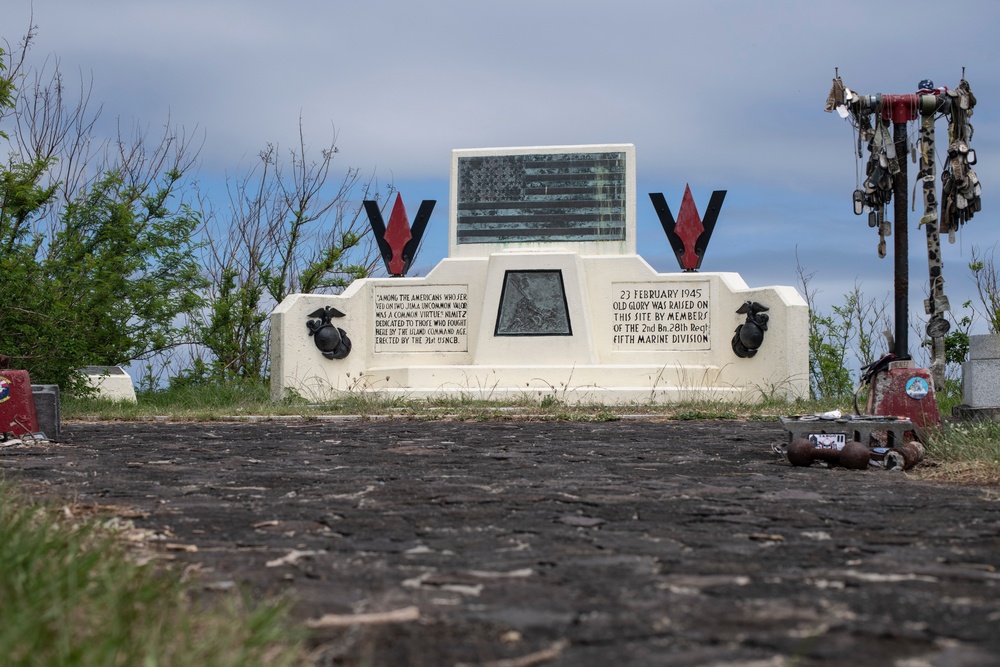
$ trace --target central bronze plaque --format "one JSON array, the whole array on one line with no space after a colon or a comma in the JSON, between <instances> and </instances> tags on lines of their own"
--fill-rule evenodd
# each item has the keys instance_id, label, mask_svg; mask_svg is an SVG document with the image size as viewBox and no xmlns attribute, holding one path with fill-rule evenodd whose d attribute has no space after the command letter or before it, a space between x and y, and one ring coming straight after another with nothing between
<instances>
[{"instance_id":1,"label":"central bronze plaque","mask_svg":"<svg viewBox=\"0 0 1000 667\"><path fill-rule=\"evenodd\" d=\"M507 270L504 277L494 335L499 336L571 336L572 332L562 274L560 270Z\"/></svg>"}]
</instances>

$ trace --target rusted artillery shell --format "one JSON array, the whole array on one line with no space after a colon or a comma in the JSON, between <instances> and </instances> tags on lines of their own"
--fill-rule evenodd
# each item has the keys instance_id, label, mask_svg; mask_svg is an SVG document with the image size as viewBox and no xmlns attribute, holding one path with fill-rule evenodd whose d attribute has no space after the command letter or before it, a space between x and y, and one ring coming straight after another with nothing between
<instances>
[{"instance_id":1,"label":"rusted artillery shell","mask_svg":"<svg viewBox=\"0 0 1000 667\"><path fill-rule=\"evenodd\" d=\"M807 439L801 438L795 438L787 447L787 457L792 466L810 466L814 461L821 460L850 469L865 469L869 466L870 450L864 444L857 442L849 442L840 450L823 447L817 447Z\"/></svg>"},{"instance_id":2,"label":"rusted artillery shell","mask_svg":"<svg viewBox=\"0 0 1000 667\"><path fill-rule=\"evenodd\" d=\"M793 466L806 466L811 465L814 460L813 452L814 448L813 444L805 438L796 438L789 443L786 454L789 461Z\"/></svg>"},{"instance_id":3,"label":"rusted artillery shell","mask_svg":"<svg viewBox=\"0 0 1000 667\"><path fill-rule=\"evenodd\" d=\"M840 451L839 464L845 468L859 470L867 469L870 461L870 451L868 447L860 442L853 441L846 444L844 448Z\"/></svg>"},{"instance_id":4,"label":"rusted artillery shell","mask_svg":"<svg viewBox=\"0 0 1000 667\"><path fill-rule=\"evenodd\" d=\"M918 464L923 458L925 454L925 449L922 443L918 441L910 441L896 447L887 452L885 456L885 468L888 470L908 470Z\"/></svg>"}]
</instances>

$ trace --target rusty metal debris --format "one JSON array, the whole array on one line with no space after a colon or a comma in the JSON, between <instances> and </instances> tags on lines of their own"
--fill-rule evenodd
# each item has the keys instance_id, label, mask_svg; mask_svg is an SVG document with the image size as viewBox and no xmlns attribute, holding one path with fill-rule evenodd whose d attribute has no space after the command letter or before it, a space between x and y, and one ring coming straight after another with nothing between
<instances>
[{"instance_id":1,"label":"rusty metal debris","mask_svg":"<svg viewBox=\"0 0 1000 667\"><path fill-rule=\"evenodd\" d=\"M838 410L827 413L781 417L780 421L788 433L789 442L775 444L773 449L782 458L798 468L815 464L859 470L871 468L890 470L910 470L924 459L925 449L920 440L920 428L904 417L841 414Z\"/></svg>"},{"instance_id":2,"label":"rusty metal debris","mask_svg":"<svg viewBox=\"0 0 1000 667\"><path fill-rule=\"evenodd\" d=\"M0 434L0 447L13 447L17 446L24 447L28 447L36 445L42 445L52 442L43 432L27 432L17 436L14 432L9 431Z\"/></svg>"},{"instance_id":3,"label":"rusty metal debris","mask_svg":"<svg viewBox=\"0 0 1000 667\"><path fill-rule=\"evenodd\" d=\"M789 443L786 454L787 460L794 466L808 466L817 461L823 461L829 464L850 469L868 469L870 454L868 447L859 442L852 441L841 445L835 441L816 439L796 438Z\"/></svg>"},{"instance_id":4,"label":"rusty metal debris","mask_svg":"<svg viewBox=\"0 0 1000 667\"><path fill-rule=\"evenodd\" d=\"M909 470L915 466L923 460L925 453L925 449L922 443L918 441L911 441L890 450L886 453L884 467L888 470Z\"/></svg>"}]
</instances>

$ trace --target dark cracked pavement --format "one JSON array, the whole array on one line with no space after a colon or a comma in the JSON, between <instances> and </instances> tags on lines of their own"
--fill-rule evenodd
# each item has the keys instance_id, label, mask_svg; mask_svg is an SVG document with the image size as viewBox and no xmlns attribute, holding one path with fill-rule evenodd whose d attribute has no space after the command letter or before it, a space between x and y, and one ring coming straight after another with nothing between
<instances>
[{"instance_id":1,"label":"dark cracked pavement","mask_svg":"<svg viewBox=\"0 0 1000 667\"><path fill-rule=\"evenodd\" d=\"M40 494L115 509L154 538L150 543L163 554L198 566L205 595L237 585L259 594L290 594L296 620L328 620L311 631L316 665L492 665L496 667L646 665L767 667L829 665L918 667L1000 665L1000 492L916 481L904 473L791 467L774 456L770 446L787 438L779 424L729 421L387 421L220 423L68 423L58 445L0 449L0 474Z\"/></svg>"}]
</instances>

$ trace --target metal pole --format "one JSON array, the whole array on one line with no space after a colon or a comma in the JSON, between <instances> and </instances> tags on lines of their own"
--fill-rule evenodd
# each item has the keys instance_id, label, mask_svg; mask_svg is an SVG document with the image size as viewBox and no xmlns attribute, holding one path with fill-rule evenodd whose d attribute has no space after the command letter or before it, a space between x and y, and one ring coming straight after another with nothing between
<instances>
[{"instance_id":1,"label":"metal pole","mask_svg":"<svg viewBox=\"0 0 1000 667\"><path fill-rule=\"evenodd\" d=\"M897 360L909 359L908 346L908 292L909 288L908 271L908 204L907 181L907 122L903 121L893 124L895 149L899 171L894 177L894 232L894 286L895 308L895 346L894 353Z\"/></svg>"}]
</instances>

